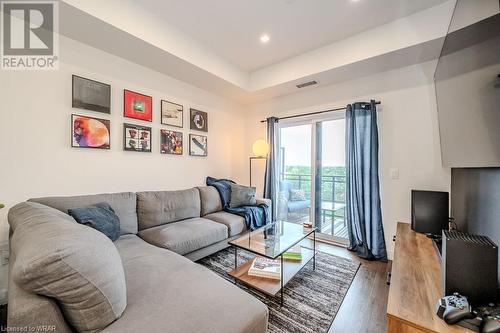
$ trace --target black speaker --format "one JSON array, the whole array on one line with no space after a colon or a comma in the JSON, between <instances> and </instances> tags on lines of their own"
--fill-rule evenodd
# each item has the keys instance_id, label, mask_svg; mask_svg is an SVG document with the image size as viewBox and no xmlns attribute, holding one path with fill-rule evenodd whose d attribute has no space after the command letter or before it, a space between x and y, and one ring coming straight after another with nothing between
<instances>
[{"instance_id":1,"label":"black speaker","mask_svg":"<svg viewBox=\"0 0 500 333\"><path fill-rule=\"evenodd\" d=\"M449 218L449 192L411 190L411 229L420 233L429 233L435 235L441 235L442 230L448 230Z\"/></svg>"},{"instance_id":2,"label":"black speaker","mask_svg":"<svg viewBox=\"0 0 500 333\"><path fill-rule=\"evenodd\" d=\"M450 295L456 292L467 297L470 303L473 307L497 302L498 296L498 247L488 237L453 231L443 231L442 256L442 283L444 295Z\"/></svg>"}]
</instances>

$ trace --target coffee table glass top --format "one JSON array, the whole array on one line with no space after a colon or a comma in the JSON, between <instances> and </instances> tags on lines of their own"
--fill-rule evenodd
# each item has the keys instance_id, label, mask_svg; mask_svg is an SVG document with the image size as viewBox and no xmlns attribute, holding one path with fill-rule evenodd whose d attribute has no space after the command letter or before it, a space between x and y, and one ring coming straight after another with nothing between
<instances>
[{"instance_id":1,"label":"coffee table glass top","mask_svg":"<svg viewBox=\"0 0 500 333\"><path fill-rule=\"evenodd\" d=\"M237 239L230 241L229 244L268 258L275 259L299 242L312 234L316 230L313 228L306 228L299 224L282 221L277 221L248 233Z\"/></svg>"}]
</instances>

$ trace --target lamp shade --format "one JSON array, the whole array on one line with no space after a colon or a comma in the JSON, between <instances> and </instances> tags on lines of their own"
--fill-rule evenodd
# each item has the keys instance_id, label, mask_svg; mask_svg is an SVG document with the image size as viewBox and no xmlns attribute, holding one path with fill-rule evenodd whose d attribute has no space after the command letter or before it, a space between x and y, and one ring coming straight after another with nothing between
<instances>
[{"instance_id":1,"label":"lamp shade","mask_svg":"<svg viewBox=\"0 0 500 333\"><path fill-rule=\"evenodd\" d=\"M260 157L266 157L269 151L269 146L266 140L262 139L258 139L253 143L252 148L252 150L254 155Z\"/></svg>"}]
</instances>

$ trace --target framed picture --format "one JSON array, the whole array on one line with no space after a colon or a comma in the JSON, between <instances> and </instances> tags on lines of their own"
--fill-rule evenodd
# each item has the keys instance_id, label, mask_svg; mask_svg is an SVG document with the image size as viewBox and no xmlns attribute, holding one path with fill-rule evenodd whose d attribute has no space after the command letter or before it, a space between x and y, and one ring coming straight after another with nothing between
<instances>
[{"instance_id":1,"label":"framed picture","mask_svg":"<svg viewBox=\"0 0 500 333\"><path fill-rule=\"evenodd\" d=\"M148 127L124 123L124 151L151 152L151 142L152 128Z\"/></svg>"},{"instance_id":2,"label":"framed picture","mask_svg":"<svg viewBox=\"0 0 500 333\"><path fill-rule=\"evenodd\" d=\"M189 145L190 155L193 156L207 156L207 136L191 134L189 136Z\"/></svg>"},{"instance_id":3,"label":"framed picture","mask_svg":"<svg viewBox=\"0 0 500 333\"><path fill-rule=\"evenodd\" d=\"M152 122L152 97L128 90L124 90L124 115L125 117L137 119Z\"/></svg>"},{"instance_id":4,"label":"framed picture","mask_svg":"<svg viewBox=\"0 0 500 333\"><path fill-rule=\"evenodd\" d=\"M166 154L183 155L183 133L181 132L166 130L162 129L160 132L160 150L162 154Z\"/></svg>"},{"instance_id":5,"label":"framed picture","mask_svg":"<svg viewBox=\"0 0 500 333\"><path fill-rule=\"evenodd\" d=\"M161 124L166 125L183 128L183 106L178 104L163 100L161 100Z\"/></svg>"},{"instance_id":6,"label":"framed picture","mask_svg":"<svg viewBox=\"0 0 500 333\"><path fill-rule=\"evenodd\" d=\"M206 132L208 132L208 114L205 112L190 108L190 129L192 130L196 130Z\"/></svg>"},{"instance_id":7,"label":"framed picture","mask_svg":"<svg viewBox=\"0 0 500 333\"><path fill-rule=\"evenodd\" d=\"M110 120L102 119L73 114L71 118L72 130L72 147L83 148L110 149Z\"/></svg>"},{"instance_id":8,"label":"framed picture","mask_svg":"<svg viewBox=\"0 0 500 333\"><path fill-rule=\"evenodd\" d=\"M107 84L75 75L72 75L72 107L100 112L110 114L111 92L111 86Z\"/></svg>"}]
</instances>

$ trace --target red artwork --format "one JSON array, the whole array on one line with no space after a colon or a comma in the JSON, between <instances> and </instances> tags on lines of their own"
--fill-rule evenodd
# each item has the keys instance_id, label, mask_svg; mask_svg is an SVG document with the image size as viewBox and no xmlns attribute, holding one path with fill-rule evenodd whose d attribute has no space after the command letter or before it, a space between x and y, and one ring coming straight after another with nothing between
<instances>
[{"instance_id":1,"label":"red artwork","mask_svg":"<svg viewBox=\"0 0 500 333\"><path fill-rule=\"evenodd\" d=\"M124 115L125 117L137 119L152 122L152 97L128 90L124 90Z\"/></svg>"}]
</instances>

